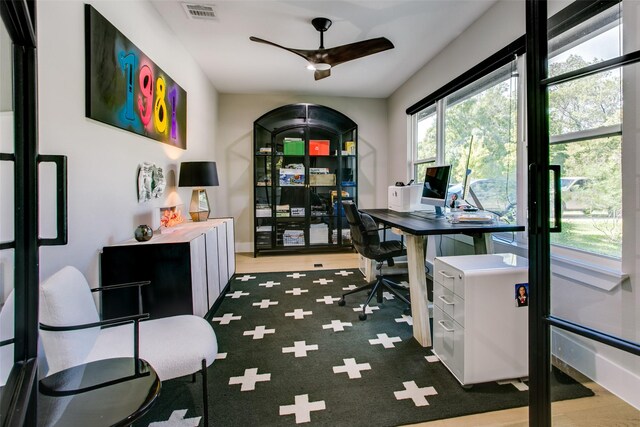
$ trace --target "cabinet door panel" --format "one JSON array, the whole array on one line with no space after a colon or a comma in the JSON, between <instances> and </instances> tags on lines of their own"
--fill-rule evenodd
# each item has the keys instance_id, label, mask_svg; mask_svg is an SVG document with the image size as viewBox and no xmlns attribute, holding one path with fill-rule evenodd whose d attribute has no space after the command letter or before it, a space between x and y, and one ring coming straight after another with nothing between
<instances>
[{"instance_id":1,"label":"cabinet door panel","mask_svg":"<svg viewBox=\"0 0 640 427\"><path fill-rule=\"evenodd\" d=\"M205 239L203 235L191 241L190 249L191 257L192 300L193 310L193 314L204 317L207 312L209 307L207 293L207 273Z\"/></svg>"},{"instance_id":2,"label":"cabinet door panel","mask_svg":"<svg viewBox=\"0 0 640 427\"><path fill-rule=\"evenodd\" d=\"M228 281L229 277L228 251L227 250L227 223L223 222L216 226L218 233L218 256L219 278L219 285L225 286Z\"/></svg>"},{"instance_id":3,"label":"cabinet door panel","mask_svg":"<svg viewBox=\"0 0 640 427\"><path fill-rule=\"evenodd\" d=\"M205 233L206 243L206 260L207 272L208 304L208 309L214 304L220 293L219 259L218 254L218 228L213 228Z\"/></svg>"},{"instance_id":4,"label":"cabinet door panel","mask_svg":"<svg viewBox=\"0 0 640 427\"><path fill-rule=\"evenodd\" d=\"M227 232L227 244L228 274L227 281L223 283L222 281L220 284L220 289L221 291L235 273L235 244L234 225L234 221L232 217L226 222Z\"/></svg>"},{"instance_id":5,"label":"cabinet door panel","mask_svg":"<svg viewBox=\"0 0 640 427\"><path fill-rule=\"evenodd\" d=\"M149 313L154 318L193 313L191 287L190 246L188 242L180 244L160 245L119 246L107 247L103 249L101 269L103 286L138 281L150 280L150 285L141 288L143 311ZM132 315L138 312L137 297L137 289L123 289L105 292L102 299L103 317L110 318Z\"/></svg>"}]
</instances>

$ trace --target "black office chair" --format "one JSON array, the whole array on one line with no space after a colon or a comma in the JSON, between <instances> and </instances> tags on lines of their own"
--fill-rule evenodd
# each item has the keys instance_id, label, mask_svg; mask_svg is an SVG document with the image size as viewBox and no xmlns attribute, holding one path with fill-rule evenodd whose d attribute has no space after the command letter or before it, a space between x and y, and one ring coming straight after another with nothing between
<instances>
[{"instance_id":1,"label":"black office chair","mask_svg":"<svg viewBox=\"0 0 640 427\"><path fill-rule=\"evenodd\" d=\"M379 304L382 302L382 294L384 289L389 291L410 307L410 303L398 290L404 288L384 277L381 270L385 260L389 266L394 266L393 257L404 256L407 252L400 241L380 241L378 227L374 220L367 214L359 212L356 205L351 201L342 201L346 217L350 227L352 242L357 252L364 257L376 261L376 280L368 284L343 294L338 303L341 307L345 305L345 296L365 290L371 290L359 316L360 320L367 320L366 308L375 295Z\"/></svg>"}]
</instances>

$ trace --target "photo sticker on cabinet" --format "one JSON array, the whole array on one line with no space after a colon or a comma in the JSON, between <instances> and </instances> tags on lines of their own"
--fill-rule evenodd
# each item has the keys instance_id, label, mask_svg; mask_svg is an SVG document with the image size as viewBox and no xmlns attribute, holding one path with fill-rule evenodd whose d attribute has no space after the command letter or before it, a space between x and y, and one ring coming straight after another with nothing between
<instances>
[{"instance_id":1,"label":"photo sticker on cabinet","mask_svg":"<svg viewBox=\"0 0 640 427\"><path fill-rule=\"evenodd\" d=\"M528 294L529 296L528 288L528 284L526 283L515 284L515 299L517 307L527 307L529 301Z\"/></svg>"}]
</instances>

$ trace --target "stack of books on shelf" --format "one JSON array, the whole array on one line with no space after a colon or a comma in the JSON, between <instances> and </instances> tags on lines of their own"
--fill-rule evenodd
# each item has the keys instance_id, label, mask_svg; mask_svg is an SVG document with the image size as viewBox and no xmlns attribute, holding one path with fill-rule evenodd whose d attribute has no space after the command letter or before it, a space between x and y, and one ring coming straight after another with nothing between
<instances>
[{"instance_id":1,"label":"stack of books on shelf","mask_svg":"<svg viewBox=\"0 0 640 427\"><path fill-rule=\"evenodd\" d=\"M289 217L290 215L290 207L287 203L287 205L276 205L276 217Z\"/></svg>"},{"instance_id":2,"label":"stack of books on shelf","mask_svg":"<svg viewBox=\"0 0 640 427\"><path fill-rule=\"evenodd\" d=\"M272 226L258 226L256 229L256 235L257 245L262 246L271 246L271 240Z\"/></svg>"},{"instance_id":3,"label":"stack of books on shelf","mask_svg":"<svg viewBox=\"0 0 640 427\"><path fill-rule=\"evenodd\" d=\"M271 206L267 204L257 204L256 207L256 217L271 217L272 213Z\"/></svg>"},{"instance_id":4,"label":"stack of books on shelf","mask_svg":"<svg viewBox=\"0 0 640 427\"><path fill-rule=\"evenodd\" d=\"M291 210L291 217L304 217L305 215L305 208L303 207L292 207Z\"/></svg>"},{"instance_id":5,"label":"stack of books on shelf","mask_svg":"<svg viewBox=\"0 0 640 427\"><path fill-rule=\"evenodd\" d=\"M310 168L309 171L310 175L309 180L310 185L315 186L334 186L336 183L336 174L330 174L328 168Z\"/></svg>"},{"instance_id":6,"label":"stack of books on shelf","mask_svg":"<svg viewBox=\"0 0 640 427\"><path fill-rule=\"evenodd\" d=\"M327 224L311 224L309 231L309 240L310 244L328 244L329 229Z\"/></svg>"}]
</instances>

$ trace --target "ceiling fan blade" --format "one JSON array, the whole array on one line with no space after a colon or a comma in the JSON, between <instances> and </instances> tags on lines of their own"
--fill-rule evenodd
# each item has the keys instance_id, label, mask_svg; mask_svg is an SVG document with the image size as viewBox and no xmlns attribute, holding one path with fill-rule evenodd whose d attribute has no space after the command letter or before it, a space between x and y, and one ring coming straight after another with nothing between
<instances>
[{"instance_id":1,"label":"ceiling fan blade","mask_svg":"<svg viewBox=\"0 0 640 427\"><path fill-rule=\"evenodd\" d=\"M330 64L332 67L351 60L357 59L394 48L393 43L383 36L379 38L371 39L326 49L323 52L326 62Z\"/></svg>"},{"instance_id":2,"label":"ceiling fan blade","mask_svg":"<svg viewBox=\"0 0 640 427\"><path fill-rule=\"evenodd\" d=\"M288 51L297 55L309 62L311 62L315 55L317 51L315 50L306 50L289 48L269 41L252 36L248 37L252 41L269 45Z\"/></svg>"},{"instance_id":3,"label":"ceiling fan blade","mask_svg":"<svg viewBox=\"0 0 640 427\"><path fill-rule=\"evenodd\" d=\"M314 77L316 81L330 76L331 74L331 70L329 69L327 70L316 70L314 73Z\"/></svg>"}]
</instances>

